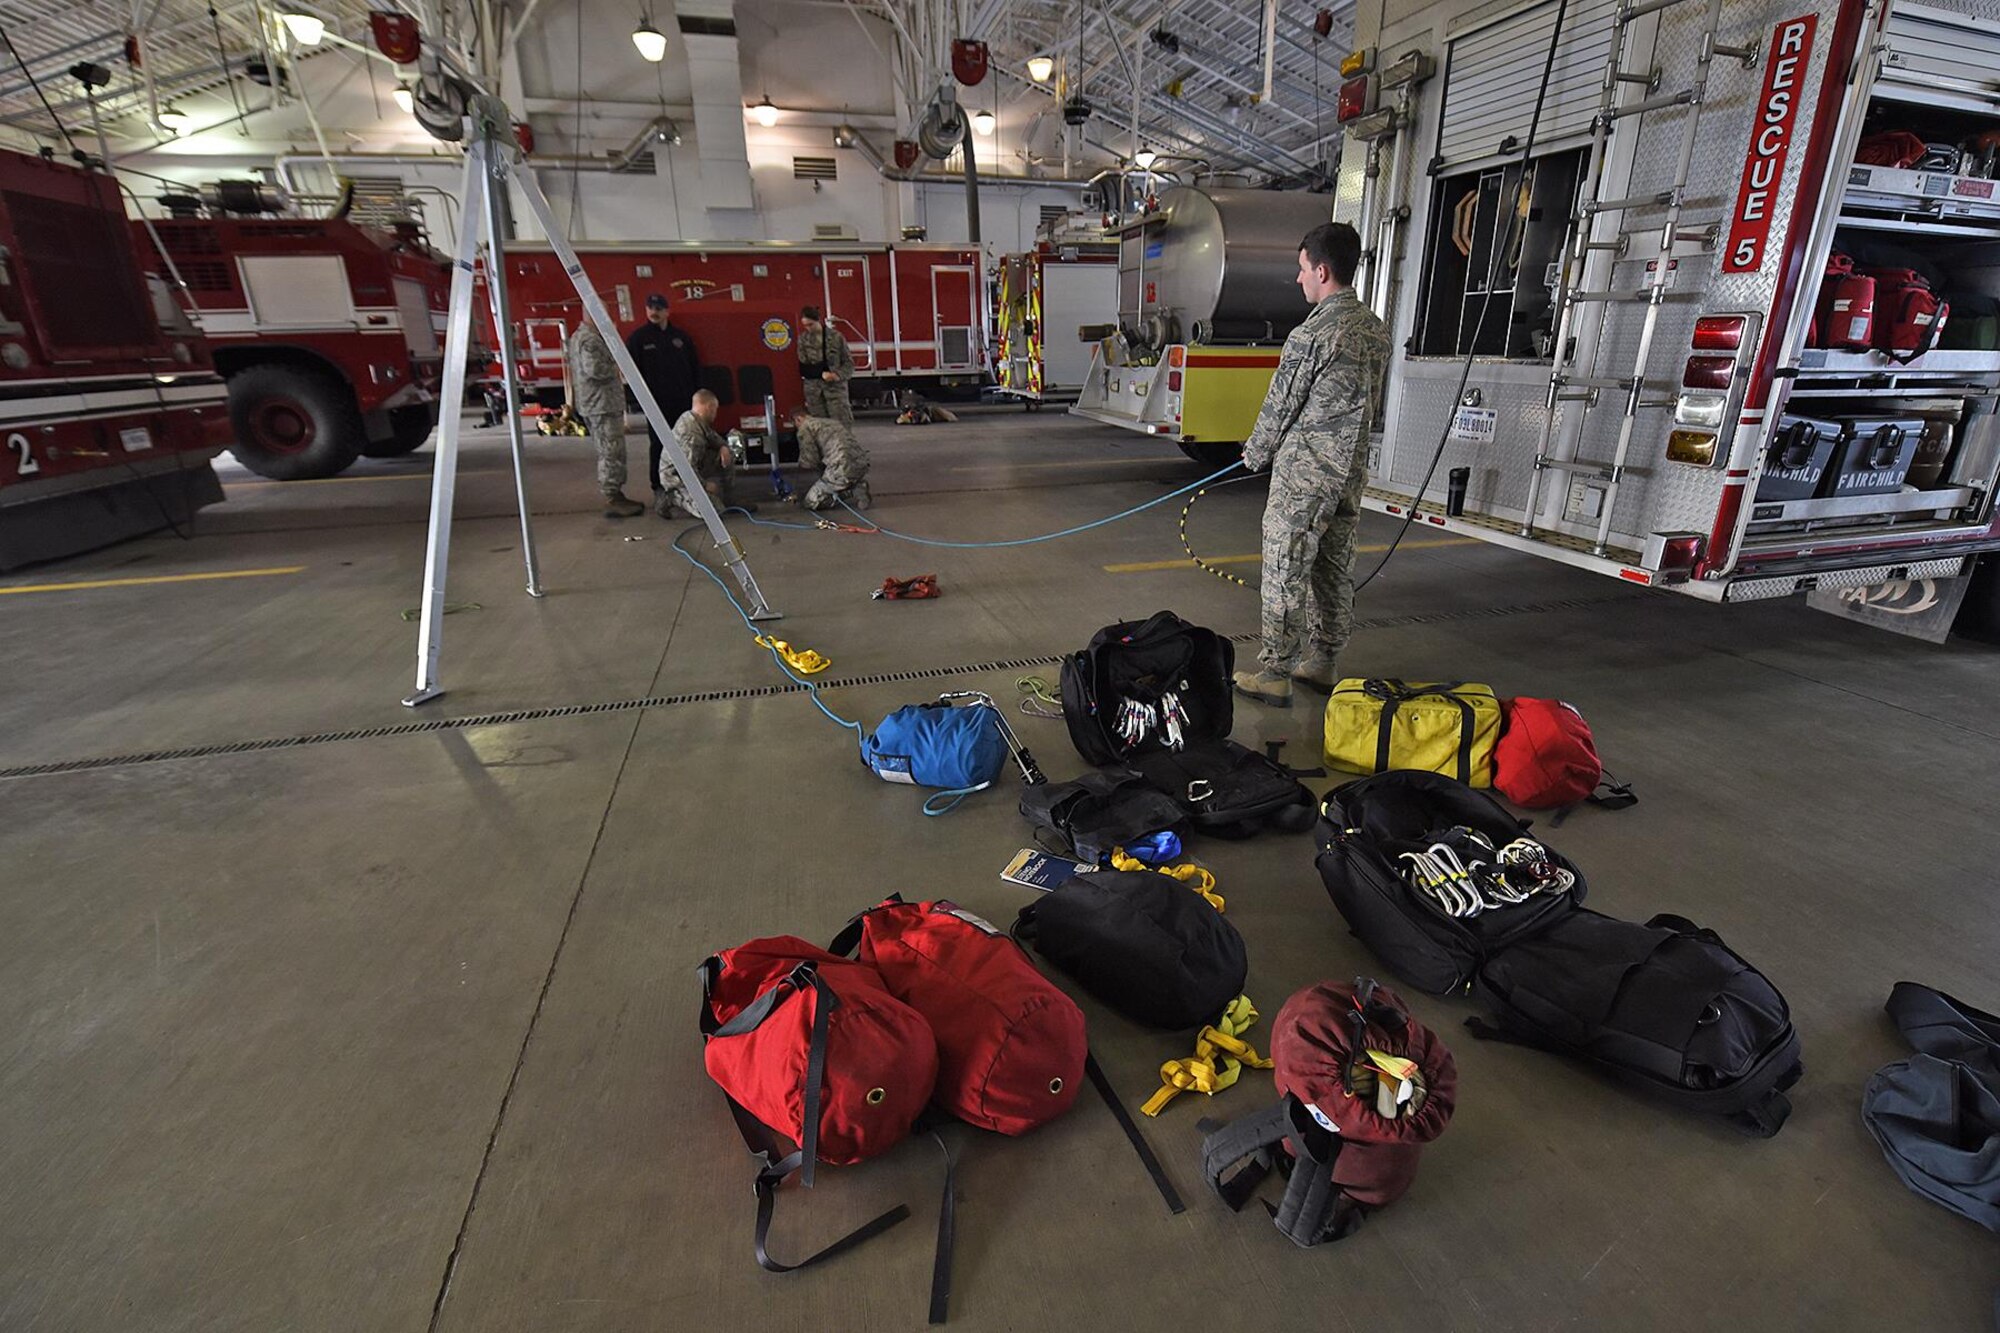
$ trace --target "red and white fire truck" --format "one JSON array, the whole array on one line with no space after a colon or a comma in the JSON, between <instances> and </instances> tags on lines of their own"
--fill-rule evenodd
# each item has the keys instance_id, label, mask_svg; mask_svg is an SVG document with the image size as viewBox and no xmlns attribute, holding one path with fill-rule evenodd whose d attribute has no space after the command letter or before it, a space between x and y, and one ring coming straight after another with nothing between
<instances>
[{"instance_id":1,"label":"red and white fire truck","mask_svg":"<svg viewBox=\"0 0 2000 1333\"><path fill-rule=\"evenodd\" d=\"M437 421L450 266L411 223L382 228L333 217L260 216L281 204L255 183L224 182L203 194L199 213L190 196L177 200L179 216L131 224L145 254L185 284L219 369L228 380L237 460L262 475L283 481L335 476L361 456L394 457L421 447ZM156 238L171 266L157 258Z\"/></svg>"},{"instance_id":2,"label":"red and white fire truck","mask_svg":"<svg viewBox=\"0 0 2000 1333\"><path fill-rule=\"evenodd\" d=\"M857 406L889 402L899 390L932 391L979 384L985 379L985 292L978 248L928 244L635 242L578 246L584 270L620 327L629 330L644 319L644 300L654 291L669 296L673 321L692 337L702 361L704 384L721 398L720 426L762 431L765 397L773 397L781 414L803 403L795 344L800 307L816 305L848 340L857 367L850 391ZM524 388L552 407L565 399L564 342L581 317L581 305L561 264L545 244L509 243L509 295Z\"/></svg>"},{"instance_id":3,"label":"red and white fire truck","mask_svg":"<svg viewBox=\"0 0 2000 1333\"><path fill-rule=\"evenodd\" d=\"M209 461L228 444L225 391L200 334L163 283L150 282L128 232L118 185L107 175L0 149L0 570L75 553L182 522L223 495Z\"/></svg>"},{"instance_id":4,"label":"red and white fire truck","mask_svg":"<svg viewBox=\"0 0 2000 1333\"><path fill-rule=\"evenodd\" d=\"M1356 80L1339 99L1347 122L1335 216L1359 226L1367 255L1359 290L1389 323L1395 347L1367 503L1376 509L1641 584L1726 601L1953 576L2000 543L1995 507L2000 451L2000 34L1984 0L1534 0L1512 4L1361 0Z\"/></svg>"}]
</instances>

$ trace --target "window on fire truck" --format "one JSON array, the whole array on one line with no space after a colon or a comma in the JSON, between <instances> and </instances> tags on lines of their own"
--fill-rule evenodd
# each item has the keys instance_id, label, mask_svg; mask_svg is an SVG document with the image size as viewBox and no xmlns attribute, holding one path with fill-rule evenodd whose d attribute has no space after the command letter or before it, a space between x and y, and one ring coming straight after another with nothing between
<instances>
[{"instance_id":1,"label":"window on fire truck","mask_svg":"<svg viewBox=\"0 0 2000 1333\"><path fill-rule=\"evenodd\" d=\"M1443 357L1468 355L1545 362L1552 360L1559 269L1576 208L1587 149L1539 155L1531 164L1502 164L1440 177L1434 188L1412 354Z\"/></svg>"}]
</instances>

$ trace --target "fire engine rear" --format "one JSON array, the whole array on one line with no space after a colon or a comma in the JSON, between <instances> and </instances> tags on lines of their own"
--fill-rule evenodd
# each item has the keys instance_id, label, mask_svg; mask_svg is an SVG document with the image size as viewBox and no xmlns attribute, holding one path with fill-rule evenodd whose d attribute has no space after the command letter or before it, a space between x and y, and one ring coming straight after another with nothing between
<instances>
[{"instance_id":1,"label":"fire engine rear","mask_svg":"<svg viewBox=\"0 0 2000 1333\"><path fill-rule=\"evenodd\" d=\"M188 520L199 507L223 499L209 460L228 444L225 392L201 337L164 284L149 281L129 236L118 188L109 177L29 155L0 152L0 414L0 570L79 552Z\"/></svg>"},{"instance_id":2,"label":"fire engine rear","mask_svg":"<svg viewBox=\"0 0 2000 1333\"><path fill-rule=\"evenodd\" d=\"M228 380L237 460L261 475L282 481L335 476L361 456L388 457L409 453L424 444L437 420L443 329L448 307L448 260L427 245L413 221L380 227L334 217L261 216L286 207L280 198L253 182L225 181L197 196L171 196L165 201L174 217L132 225L146 254L164 246L163 268L185 283L218 368Z\"/></svg>"}]
</instances>

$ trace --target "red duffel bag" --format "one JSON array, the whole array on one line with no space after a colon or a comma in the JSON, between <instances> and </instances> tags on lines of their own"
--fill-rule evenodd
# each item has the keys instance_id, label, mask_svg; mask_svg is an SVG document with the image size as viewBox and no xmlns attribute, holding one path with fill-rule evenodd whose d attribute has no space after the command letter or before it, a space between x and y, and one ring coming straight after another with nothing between
<instances>
[{"instance_id":1,"label":"red duffel bag","mask_svg":"<svg viewBox=\"0 0 2000 1333\"><path fill-rule=\"evenodd\" d=\"M699 968L704 990L701 1018L705 1068L726 1095L740 1132L760 1164L755 1184L758 1208L755 1238L758 1263L772 1272L791 1271L837 1254L909 1216L901 1205L796 1265L772 1261L765 1248L778 1183L795 1171L810 1188L816 1163L851 1164L879 1155L903 1140L932 1098L938 1067L937 1042L926 1019L892 995L872 968L831 954L793 936L756 939L711 957Z\"/></svg>"},{"instance_id":2,"label":"red duffel bag","mask_svg":"<svg viewBox=\"0 0 2000 1333\"><path fill-rule=\"evenodd\" d=\"M1285 1196L1273 1214L1276 1227L1300 1247L1341 1239L1353 1232L1370 1211L1401 1199L1414 1181L1423 1146L1445 1130L1454 1110L1457 1078L1454 1058L1441 1040L1412 1016L1399 996L1369 979L1358 979L1351 985L1326 981L1297 992L1282 1007L1273 1026L1270 1049L1280 1104L1211 1131L1203 1143L1204 1175L1217 1194L1235 1210L1247 1202L1283 1152L1293 1159Z\"/></svg>"},{"instance_id":3,"label":"red duffel bag","mask_svg":"<svg viewBox=\"0 0 2000 1333\"><path fill-rule=\"evenodd\" d=\"M1576 707L1557 699L1513 698L1502 701L1503 729L1494 751L1494 787L1511 802L1526 809L1566 809L1586 801L1614 810L1637 802L1628 785L1608 780L1598 755L1591 729Z\"/></svg>"},{"instance_id":4,"label":"red duffel bag","mask_svg":"<svg viewBox=\"0 0 2000 1333\"><path fill-rule=\"evenodd\" d=\"M971 1125L1011 1135L1023 1134L1069 1110L1082 1086L1087 1047L1084 1015L1075 1002L1043 976L1014 941L988 923L950 902L907 903L896 895L856 917L831 946L836 954L854 953L878 972L887 989L930 1022L940 1053L934 1100L938 1106Z\"/></svg>"}]
</instances>

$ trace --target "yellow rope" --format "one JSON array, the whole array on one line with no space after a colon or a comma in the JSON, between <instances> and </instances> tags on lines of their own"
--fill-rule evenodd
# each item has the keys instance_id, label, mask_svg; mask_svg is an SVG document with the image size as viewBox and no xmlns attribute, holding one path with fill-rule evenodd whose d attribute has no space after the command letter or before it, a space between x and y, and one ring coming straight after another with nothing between
<instances>
[{"instance_id":1,"label":"yellow rope","mask_svg":"<svg viewBox=\"0 0 2000 1333\"><path fill-rule=\"evenodd\" d=\"M1123 848L1114 848L1111 857L1112 868L1123 871L1151 871L1179 880L1206 899L1219 913L1225 910L1225 900L1216 890L1217 881L1210 871L1192 862L1177 866L1151 867L1124 852Z\"/></svg>"},{"instance_id":2,"label":"yellow rope","mask_svg":"<svg viewBox=\"0 0 2000 1333\"><path fill-rule=\"evenodd\" d=\"M1260 1055L1240 1036L1256 1023L1260 1015L1247 995L1241 995L1229 1005L1215 1025L1204 1027L1197 1038L1193 1057L1165 1062L1161 1068L1162 1087L1141 1109L1147 1116L1157 1116L1181 1091L1194 1091L1211 1096L1236 1084L1244 1066L1260 1069L1273 1068L1273 1061Z\"/></svg>"},{"instance_id":3,"label":"yellow rope","mask_svg":"<svg viewBox=\"0 0 2000 1333\"><path fill-rule=\"evenodd\" d=\"M755 641L760 645L775 652L794 670L802 675L811 675L825 671L832 665L830 660L813 649L796 649L787 642L767 636L758 636Z\"/></svg>"}]
</instances>

